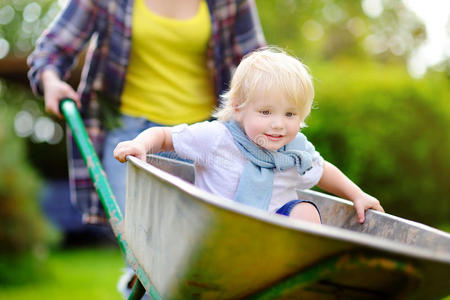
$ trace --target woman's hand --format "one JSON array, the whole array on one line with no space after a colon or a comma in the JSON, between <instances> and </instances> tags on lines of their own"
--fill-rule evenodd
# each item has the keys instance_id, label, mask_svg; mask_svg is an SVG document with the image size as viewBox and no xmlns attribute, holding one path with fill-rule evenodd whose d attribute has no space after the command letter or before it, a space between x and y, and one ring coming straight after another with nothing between
<instances>
[{"instance_id":1,"label":"woman's hand","mask_svg":"<svg viewBox=\"0 0 450 300\"><path fill-rule=\"evenodd\" d=\"M140 143L133 140L128 141L120 142L116 147L113 152L115 158L122 163L126 161L126 156L130 155L134 156L144 161L146 161L146 153L147 155L146 147Z\"/></svg>"},{"instance_id":2,"label":"woman's hand","mask_svg":"<svg viewBox=\"0 0 450 300\"><path fill-rule=\"evenodd\" d=\"M365 219L365 211L368 209L373 209L382 212L384 212L384 210L380 204L380 202L375 198L362 191L361 191L357 196L352 199L357 215L359 223L363 223Z\"/></svg>"},{"instance_id":3,"label":"woman's hand","mask_svg":"<svg viewBox=\"0 0 450 300\"><path fill-rule=\"evenodd\" d=\"M54 115L60 118L62 118L59 108L59 104L62 99L69 98L75 101L75 102L79 109L81 105L78 95L69 84L61 80L53 70L48 69L43 71L42 76L42 82L44 94L45 104L45 108L46 112Z\"/></svg>"}]
</instances>

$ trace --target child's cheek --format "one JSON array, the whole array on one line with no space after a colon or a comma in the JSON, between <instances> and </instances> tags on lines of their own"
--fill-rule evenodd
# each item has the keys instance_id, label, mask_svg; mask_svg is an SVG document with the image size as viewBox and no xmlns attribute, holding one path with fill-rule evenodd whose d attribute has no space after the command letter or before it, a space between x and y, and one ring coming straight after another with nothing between
<instances>
[{"instance_id":1,"label":"child's cheek","mask_svg":"<svg viewBox=\"0 0 450 300\"><path fill-rule=\"evenodd\" d=\"M261 141L264 137L264 135L262 131L257 128L253 127L254 128L248 128L248 131L247 129L246 133L250 140L251 140L255 143L259 145L260 145Z\"/></svg>"}]
</instances>

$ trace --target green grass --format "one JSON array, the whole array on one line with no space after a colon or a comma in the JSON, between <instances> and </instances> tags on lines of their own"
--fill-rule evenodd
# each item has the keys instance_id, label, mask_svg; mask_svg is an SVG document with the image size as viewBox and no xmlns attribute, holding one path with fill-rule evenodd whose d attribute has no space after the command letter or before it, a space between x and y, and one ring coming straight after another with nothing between
<instances>
[{"instance_id":1,"label":"green grass","mask_svg":"<svg viewBox=\"0 0 450 300\"><path fill-rule=\"evenodd\" d=\"M31 284L16 286L0 286L0 299L31 299L35 300L42 299L82 299L115 300L123 299L116 288L116 284L124 266L124 262L118 248L109 247L111 248L90 248L88 249L80 248L65 250L60 250L52 253L48 259L48 269L47 276Z\"/></svg>"},{"instance_id":2,"label":"green grass","mask_svg":"<svg viewBox=\"0 0 450 300\"><path fill-rule=\"evenodd\" d=\"M437 228L448 233L450 233L450 224L444 224L442 225Z\"/></svg>"}]
</instances>

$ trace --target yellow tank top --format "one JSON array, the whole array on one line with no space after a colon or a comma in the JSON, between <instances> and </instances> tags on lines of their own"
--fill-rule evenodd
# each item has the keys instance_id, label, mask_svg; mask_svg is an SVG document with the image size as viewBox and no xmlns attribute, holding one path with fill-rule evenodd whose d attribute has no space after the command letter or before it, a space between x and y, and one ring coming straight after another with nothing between
<instances>
[{"instance_id":1,"label":"yellow tank top","mask_svg":"<svg viewBox=\"0 0 450 300\"><path fill-rule=\"evenodd\" d=\"M210 117L215 104L215 99L212 80L206 64L207 47L211 34L211 24L208 8L205 1L201 1L196 15L190 19L182 20L167 18L151 12L143 0L135 0L133 14L132 39L130 59L122 97L121 112L127 115L138 117L145 117L149 120L166 125L173 125L181 123L192 123L204 120Z\"/></svg>"}]
</instances>

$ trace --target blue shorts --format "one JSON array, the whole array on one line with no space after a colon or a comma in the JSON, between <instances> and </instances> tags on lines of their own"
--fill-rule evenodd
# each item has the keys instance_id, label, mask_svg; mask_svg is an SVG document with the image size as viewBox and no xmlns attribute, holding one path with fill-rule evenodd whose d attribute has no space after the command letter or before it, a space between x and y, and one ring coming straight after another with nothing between
<instances>
[{"instance_id":1,"label":"blue shorts","mask_svg":"<svg viewBox=\"0 0 450 300\"><path fill-rule=\"evenodd\" d=\"M293 208L298 204L303 202L312 204L316 209L319 215L319 217L322 224L322 222L321 215L319 210L315 203L305 200L293 200L288 202L277 210L276 213L277 214L288 216L289 216Z\"/></svg>"}]
</instances>

